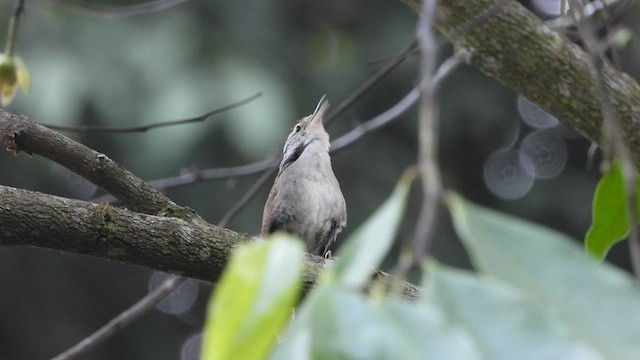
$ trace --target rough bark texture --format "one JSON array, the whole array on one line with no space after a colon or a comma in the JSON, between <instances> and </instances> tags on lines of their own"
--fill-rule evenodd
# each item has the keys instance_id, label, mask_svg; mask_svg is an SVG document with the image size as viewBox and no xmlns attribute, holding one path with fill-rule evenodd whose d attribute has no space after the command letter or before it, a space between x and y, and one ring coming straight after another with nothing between
<instances>
[{"instance_id":1,"label":"rough bark texture","mask_svg":"<svg viewBox=\"0 0 640 360\"><path fill-rule=\"evenodd\" d=\"M600 105L600 95L596 85L595 74L588 55L564 36L550 28L540 19L516 1L492 0L440 0L436 27L453 42L459 57L535 103L592 141L602 146L602 111ZM640 88L635 80L605 64L604 74L609 92L636 167L640 170ZM418 9L418 0L403 0L414 9Z\"/></svg>"},{"instance_id":2,"label":"rough bark texture","mask_svg":"<svg viewBox=\"0 0 640 360\"><path fill-rule=\"evenodd\" d=\"M193 222L181 219L143 214L102 204L96 204L24 190L0 186L0 246L27 245L90 255L209 281L215 281L226 263L230 251L239 243L251 240L250 236L197 221Z\"/></svg>"},{"instance_id":3,"label":"rough bark texture","mask_svg":"<svg viewBox=\"0 0 640 360\"><path fill-rule=\"evenodd\" d=\"M143 214L102 204L97 204L54 196L0 185L0 246L16 246L25 245L71 252L98 257L208 281L216 281L226 265L230 253L238 244L249 241L260 241L251 236L199 221L186 221L181 219ZM331 265L331 260L308 254L306 260L306 269L304 279L304 289L310 289L315 284L321 272ZM409 283L403 283L401 287L406 299L415 300L421 292L419 288ZM377 275L376 280L388 281L387 274Z\"/></svg>"}]
</instances>

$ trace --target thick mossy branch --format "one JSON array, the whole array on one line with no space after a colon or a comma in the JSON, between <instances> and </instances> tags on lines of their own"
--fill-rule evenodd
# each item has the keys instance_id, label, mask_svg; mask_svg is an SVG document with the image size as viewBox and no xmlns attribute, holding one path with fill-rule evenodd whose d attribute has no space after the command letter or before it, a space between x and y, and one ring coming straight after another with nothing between
<instances>
[{"instance_id":1,"label":"thick mossy branch","mask_svg":"<svg viewBox=\"0 0 640 360\"><path fill-rule=\"evenodd\" d=\"M463 59L538 105L561 120L565 124L601 146L608 147L602 141L602 125L603 121L600 98L595 79L595 73L588 54L561 34L550 28L540 19L516 1L492 0L444 0L438 2L439 9L436 27L443 33L450 35L458 55ZM640 169L640 87L631 77L605 64L604 73L608 89L636 167ZM414 9L418 9L418 0L404 0ZM463 32L459 37L454 35Z\"/></svg>"},{"instance_id":2,"label":"thick mossy branch","mask_svg":"<svg viewBox=\"0 0 640 360\"><path fill-rule=\"evenodd\" d=\"M231 251L240 243L259 240L248 235L198 221L186 221L181 219L143 214L102 204L97 204L54 196L0 185L0 246L31 246L59 250L98 257L208 281L216 281L224 269ZM331 261L314 255L307 255L304 285L307 290L313 287L323 270L330 266ZM406 299L415 300L420 293L419 287L403 282L402 287ZM385 281L386 276L375 280Z\"/></svg>"},{"instance_id":3,"label":"thick mossy branch","mask_svg":"<svg viewBox=\"0 0 640 360\"><path fill-rule=\"evenodd\" d=\"M0 246L26 245L66 251L94 256L204 280L214 281L222 271L231 250L238 244L253 239L249 236L202 222L142 214L104 204L97 204L8 187L0 185Z\"/></svg>"}]
</instances>

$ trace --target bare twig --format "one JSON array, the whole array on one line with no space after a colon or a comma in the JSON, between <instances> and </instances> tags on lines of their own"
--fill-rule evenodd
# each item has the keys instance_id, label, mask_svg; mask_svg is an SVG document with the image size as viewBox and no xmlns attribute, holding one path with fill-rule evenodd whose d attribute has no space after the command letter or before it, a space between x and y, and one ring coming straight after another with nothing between
<instances>
[{"instance_id":1,"label":"bare twig","mask_svg":"<svg viewBox=\"0 0 640 360\"><path fill-rule=\"evenodd\" d=\"M437 60L438 44L433 31L433 26L437 5L437 0L423 0L419 15L419 19L417 27L417 37L421 52L421 82L428 85L422 88L420 94L421 101L419 115L419 136L418 167L422 181L423 197L422 204L410 250L406 249L402 251L397 266L392 272L396 278L404 278L414 264L419 264L426 254L431 236L436 222L438 208L441 198L441 184L439 167L437 161L437 139L438 135L437 106L436 100L437 74L433 75Z\"/></svg>"},{"instance_id":2,"label":"bare twig","mask_svg":"<svg viewBox=\"0 0 640 360\"><path fill-rule=\"evenodd\" d=\"M428 87L422 91L419 118L419 147L418 166L422 180L423 200L421 209L417 224L412 246L413 264L419 264L426 254L437 218L437 211L441 198L441 186L440 171L437 158L438 146L438 115L435 88ZM436 67L437 55L437 48L433 25L437 4L437 0L423 0L420 20L418 24L417 34L421 51L421 81L431 81Z\"/></svg>"},{"instance_id":3,"label":"bare twig","mask_svg":"<svg viewBox=\"0 0 640 360\"><path fill-rule=\"evenodd\" d=\"M210 111L198 116L186 119L176 120L163 122L147 125L135 127L121 127L87 126L64 126L48 124L41 124L53 130L80 133L136 133L145 132L152 129L170 126L180 125L198 122L203 122L213 115L221 113L238 107L248 103L262 96L262 93L258 93L250 97L228 105Z\"/></svg>"},{"instance_id":4,"label":"bare twig","mask_svg":"<svg viewBox=\"0 0 640 360\"><path fill-rule=\"evenodd\" d=\"M9 21L9 25L7 35L7 40L5 46L5 53L8 57L12 57L14 55L18 29L21 17L24 12L24 8L25 0L16 0L15 3L12 15Z\"/></svg>"},{"instance_id":5,"label":"bare twig","mask_svg":"<svg viewBox=\"0 0 640 360\"><path fill-rule=\"evenodd\" d=\"M361 124L335 140L331 142L331 151L336 152L350 145L368 133L378 129L396 119L407 111L417 102L423 89L430 89L435 90L443 79L454 69L461 63L456 57L451 57L444 62L439 68L435 75L427 82L423 81L413 89L403 98L391 108L371 119Z\"/></svg>"},{"instance_id":6,"label":"bare twig","mask_svg":"<svg viewBox=\"0 0 640 360\"><path fill-rule=\"evenodd\" d=\"M640 281L640 246L638 234L636 205L637 191L637 176L636 169L632 160L629 147L626 141L605 80L604 71L605 58L602 50L603 48L596 37L596 33L590 18L583 18L584 10L578 1L572 0L570 11L589 54L594 71L596 85L600 95L600 102L602 114L604 119L602 131L602 147L605 152L616 154L620 160L625 184L627 209L630 221L629 247L632 266L636 281Z\"/></svg>"},{"instance_id":7,"label":"bare twig","mask_svg":"<svg viewBox=\"0 0 640 360\"><path fill-rule=\"evenodd\" d=\"M151 292L131 307L121 313L106 324L97 331L84 339L74 346L53 358L52 360L69 360L74 359L100 344L123 329L137 319L154 308L159 303L163 300L188 279L176 276L172 276Z\"/></svg>"},{"instance_id":8,"label":"bare twig","mask_svg":"<svg viewBox=\"0 0 640 360\"><path fill-rule=\"evenodd\" d=\"M188 1L189 0L156 0L134 5L111 8L98 8L68 0L47 0L53 4L62 7L67 8L80 13L99 17L107 19L114 19L144 15L164 10Z\"/></svg>"},{"instance_id":9,"label":"bare twig","mask_svg":"<svg viewBox=\"0 0 640 360\"><path fill-rule=\"evenodd\" d=\"M187 171L178 176L150 181L147 183L160 191L172 188L189 185L200 181L239 177L248 176L256 174L269 169L275 169L280 161L278 157L274 157L246 165L231 167ZM90 199L91 202L100 203L112 203L115 199L112 195L107 194Z\"/></svg>"},{"instance_id":10,"label":"bare twig","mask_svg":"<svg viewBox=\"0 0 640 360\"><path fill-rule=\"evenodd\" d=\"M230 223L233 218L243 209L262 187L275 171L276 167L264 172L262 176L258 179L237 203L232 206L222 219L221 222L226 225L219 225L221 226L225 226Z\"/></svg>"},{"instance_id":11,"label":"bare twig","mask_svg":"<svg viewBox=\"0 0 640 360\"><path fill-rule=\"evenodd\" d=\"M325 126L332 122L365 94L374 86L412 55L418 46L415 39L403 52L396 56L375 74L367 80L354 92L350 95L330 113L325 122Z\"/></svg>"}]
</instances>

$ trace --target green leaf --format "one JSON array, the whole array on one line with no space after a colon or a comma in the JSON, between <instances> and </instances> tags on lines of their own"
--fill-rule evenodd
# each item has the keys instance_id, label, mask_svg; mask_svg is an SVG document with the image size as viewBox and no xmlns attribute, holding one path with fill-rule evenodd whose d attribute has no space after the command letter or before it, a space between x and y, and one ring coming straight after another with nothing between
<instances>
[{"instance_id":1,"label":"green leaf","mask_svg":"<svg viewBox=\"0 0 640 360\"><path fill-rule=\"evenodd\" d=\"M599 259L604 259L607 253L613 245L627 237L630 231L630 221L627 203L627 198L624 181L622 168L619 161L616 158L612 163L612 167L610 172L602 177L597 186L593 203L593 220L592 225L587 234L585 240L585 247L588 252ZM637 197L637 207L640 211L640 197Z\"/></svg>"},{"instance_id":2,"label":"green leaf","mask_svg":"<svg viewBox=\"0 0 640 360\"><path fill-rule=\"evenodd\" d=\"M410 186L416 175L415 170L405 171L390 197L375 211L373 215L352 234L341 247L333 270L330 274L330 279L335 279L344 286L351 288L360 288L367 283L373 270L385 257L392 245L405 210Z\"/></svg>"},{"instance_id":3,"label":"green leaf","mask_svg":"<svg viewBox=\"0 0 640 360\"><path fill-rule=\"evenodd\" d=\"M425 287L425 297L421 300L440 309L449 321L458 325L472 334L481 352L481 358L497 360L558 359L603 359L600 353L586 344L564 324L561 317L557 317L543 306L532 301L517 289L506 284L486 277L479 277L470 272L435 266L429 266Z\"/></svg>"},{"instance_id":4,"label":"green leaf","mask_svg":"<svg viewBox=\"0 0 640 360\"><path fill-rule=\"evenodd\" d=\"M640 311L640 291L628 274L606 263L600 263L582 251L571 238L548 228L492 210L475 205L456 195L450 195L447 199L457 233L461 238L473 262L479 270L504 281L518 289L564 322L570 331L578 335L586 344L596 349L604 356L611 359L640 359Z\"/></svg>"},{"instance_id":5,"label":"green leaf","mask_svg":"<svg viewBox=\"0 0 640 360\"><path fill-rule=\"evenodd\" d=\"M283 343L279 345L272 359L418 359L450 359L471 360L480 358L472 340L466 333L444 321L444 317L438 310L427 304L410 303L394 297L388 297L376 302L358 292L341 288L334 284L322 284L313 291L311 296L299 312Z\"/></svg>"},{"instance_id":6,"label":"green leaf","mask_svg":"<svg viewBox=\"0 0 640 360\"><path fill-rule=\"evenodd\" d=\"M264 242L241 245L235 250L225 271L222 275L215 292L210 299L203 346L203 360L224 359L265 359L275 344L276 336L288 322L299 295L301 278L304 264L303 259L303 246L300 241L284 234L276 234Z\"/></svg>"}]
</instances>

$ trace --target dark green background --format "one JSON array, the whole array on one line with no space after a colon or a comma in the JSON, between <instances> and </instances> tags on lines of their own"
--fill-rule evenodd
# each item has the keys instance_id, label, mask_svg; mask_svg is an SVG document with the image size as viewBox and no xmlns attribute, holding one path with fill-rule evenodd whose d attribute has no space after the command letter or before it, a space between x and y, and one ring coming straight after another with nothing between
<instances>
[{"instance_id":1,"label":"dark green background","mask_svg":"<svg viewBox=\"0 0 640 360\"><path fill-rule=\"evenodd\" d=\"M147 181L176 175L186 169L241 165L278 154L294 120L311 113L323 93L335 107L395 54L400 53L413 39L416 16L400 1L193 1L143 17L104 19L45 2L27 2L16 50L30 69L33 87L27 97L20 92L7 110L49 124L130 126L191 117L262 91L261 99L201 123L155 130L139 134L69 135L73 138L107 155ZM34 248L0 248L0 359L46 359L76 343L147 293L150 270L98 259ZM488 155L506 145L517 126L523 135L531 131L518 117L515 93L470 67L462 66L446 81L440 92L440 159L445 187L459 192L474 201L550 226L581 240L590 224L590 205L599 173L585 168L588 141L568 138L569 164L554 180L538 180L524 198L508 202L492 196L483 183L482 170ZM389 194L402 171L416 162L416 112L414 108L399 120L333 156L334 169L347 200L350 222L344 233L347 237ZM176 359L186 338L201 330L210 285L203 283L197 304L184 316L174 317L154 311L88 354L83 359ZM0 151L0 184L63 196L86 198L88 187L59 166L41 157L14 156ZM412 57L328 128L334 138L395 104L417 83L417 59ZM258 177L204 182L168 191L168 195L179 204L191 207L209 221L216 223ZM465 267L469 266L465 253L451 231L449 216L442 211L431 252L440 262ZM270 181L229 228L253 234L257 233ZM410 239L418 211L421 190L416 186L398 241ZM632 75L638 74L636 43L622 52L624 68ZM0 36L6 37L6 26L13 1L0 1ZM626 244L615 246L609 258L627 268ZM134 1L84 1L91 6L128 5ZM631 27L635 15L631 12L619 21ZM447 45L441 49L443 58L452 51Z\"/></svg>"}]
</instances>

